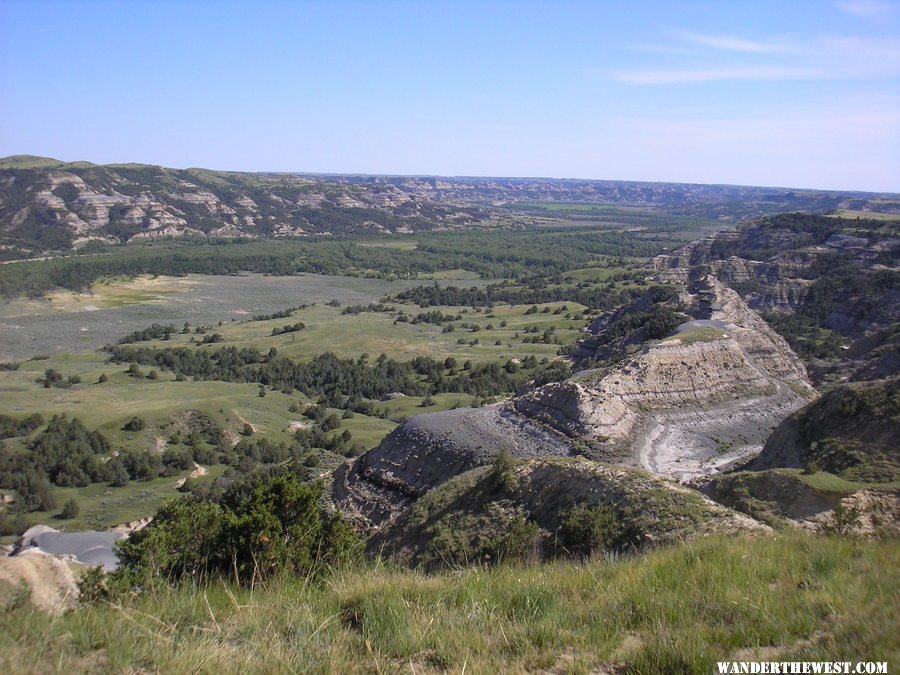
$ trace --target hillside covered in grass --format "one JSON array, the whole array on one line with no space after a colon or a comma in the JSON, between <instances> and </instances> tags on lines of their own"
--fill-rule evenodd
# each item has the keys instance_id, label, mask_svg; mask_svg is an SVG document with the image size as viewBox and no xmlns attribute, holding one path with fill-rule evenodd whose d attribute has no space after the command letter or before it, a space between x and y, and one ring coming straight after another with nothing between
<instances>
[{"instance_id":1,"label":"hillside covered in grass","mask_svg":"<svg viewBox=\"0 0 900 675\"><path fill-rule=\"evenodd\" d=\"M303 579L270 582L251 589L222 583L149 592L116 603L87 606L55 618L34 610L4 586L5 611L0 614L0 665L6 672L309 672L313 673L532 672L711 672L717 660L885 660L894 665L899 657L897 589L900 585L900 550L896 541L878 542L795 535L713 538L662 549L643 557L470 569L430 575L378 566L340 570L318 583Z\"/></svg>"},{"instance_id":2,"label":"hillside covered in grass","mask_svg":"<svg viewBox=\"0 0 900 675\"><path fill-rule=\"evenodd\" d=\"M897 444L896 432L900 421L900 378L896 377L874 382L852 383L837 387L818 400L786 419L768 441L761 454L753 462L750 468L761 469L776 467L808 467L814 471L821 469L850 480L886 483L900 479L900 449Z\"/></svg>"}]
</instances>

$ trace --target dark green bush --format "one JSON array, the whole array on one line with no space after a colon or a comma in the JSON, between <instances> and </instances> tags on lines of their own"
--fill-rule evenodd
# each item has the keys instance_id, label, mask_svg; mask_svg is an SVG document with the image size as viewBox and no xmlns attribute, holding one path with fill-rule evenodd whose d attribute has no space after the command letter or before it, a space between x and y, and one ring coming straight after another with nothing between
<instances>
[{"instance_id":1,"label":"dark green bush","mask_svg":"<svg viewBox=\"0 0 900 675\"><path fill-rule=\"evenodd\" d=\"M507 494L512 493L516 488L518 484L518 480L514 471L515 465L515 461L508 449L503 448L495 456L492 463L491 475L498 488Z\"/></svg>"},{"instance_id":2,"label":"dark green bush","mask_svg":"<svg viewBox=\"0 0 900 675\"><path fill-rule=\"evenodd\" d=\"M496 545L496 553L500 561L522 560L530 556L535 550L535 544L539 529L537 524L527 519L521 514L512 519L505 534L499 539Z\"/></svg>"},{"instance_id":3,"label":"dark green bush","mask_svg":"<svg viewBox=\"0 0 900 675\"><path fill-rule=\"evenodd\" d=\"M119 546L120 569L114 575L116 582L131 586L141 586L156 580L175 582L185 579L231 578L241 583L250 583L282 574L305 575L320 572L328 566L356 558L361 550L359 541L347 523L340 516L326 513L320 505L322 484L303 484L293 472L281 471L256 474L245 480L232 484L219 498L208 500L191 495L166 503L157 513L151 526L135 533Z\"/></svg>"},{"instance_id":4,"label":"dark green bush","mask_svg":"<svg viewBox=\"0 0 900 675\"><path fill-rule=\"evenodd\" d=\"M63 506L60 517L67 520L75 518L80 514L80 507L75 499L69 499Z\"/></svg>"},{"instance_id":5,"label":"dark green bush","mask_svg":"<svg viewBox=\"0 0 900 675\"><path fill-rule=\"evenodd\" d=\"M146 423L144 419L137 416L133 416L127 421L123 427L123 431L133 432L137 432L142 430L146 427Z\"/></svg>"},{"instance_id":6,"label":"dark green bush","mask_svg":"<svg viewBox=\"0 0 900 675\"><path fill-rule=\"evenodd\" d=\"M78 581L79 598L79 603L83 605L92 605L101 603L110 599L110 590L107 583L107 576L103 569L99 566L93 566L86 570Z\"/></svg>"},{"instance_id":7,"label":"dark green bush","mask_svg":"<svg viewBox=\"0 0 900 675\"><path fill-rule=\"evenodd\" d=\"M580 502L570 508L561 521L558 540L559 545L566 554L577 556L589 556L597 552L611 550L617 547L622 535L622 527L619 517L613 508L604 504L589 506Z\"/></svg>"},{"instance_id":8,"label":"dark green bush","mask_svg":"<svg viewBox=\"0 0 900 675\"><path fill-rule=\"evenodd\" d=\"M0 487L15 489L21 498L20 504L26 510L45 510L54 508L49 491L49 482L62 487L81 486L106 480L107 470L100 458L110 452L110 446L105 437L97 431L89 432L77 418L70 419L61 416L52 418L44 430L29 445L29 453L17 453L5 448L0 448ZM25 419L37 424L39 416Z\"/></svg>"}]
</instances>

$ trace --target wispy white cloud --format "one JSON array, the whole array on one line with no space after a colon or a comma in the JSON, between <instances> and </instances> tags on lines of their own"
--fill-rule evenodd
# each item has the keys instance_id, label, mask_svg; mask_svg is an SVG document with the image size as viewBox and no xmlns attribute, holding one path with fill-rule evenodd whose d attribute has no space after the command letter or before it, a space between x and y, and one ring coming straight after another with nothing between
<instances>
[{"instance_id":1,"label":"wispy white cloud","mask_svg":"<svg viewBox=\"0 0 900 675\"><path fill-rule=\"evenodd\" d=\"M697 53L696 47L682 45L678 45L654 43L636 43L638 44L629 45L624 48L641 52L666 54L673 55L693 55Z\"/></svg>"},{"instance_id":2,"label":"wispy white cloud","mask_svg":"<svg viewBox=\"0 0 900 675\"><path fill-rule=\"evenodd\" d=\"M613 74L613 79L623 83L643 85L658 85L705 82L729 80L793 80L822 78L826 73L814 69L776 66L751 66L741 67L706 69L678 69L622 71Z\"/></svg>"},{"instance_id":3,"label":"wispy white cloud","mask_svg":"<svg viewBox=\"0 0 900 675\"><path fill-rule=\"evenodd\" d=\"M896 12L898 8L896 4L882 0L841 0L835 3L836 7L844 12L855 16L869 18L877 17Z\"/></svg>"},{"instance_id":4,"label":"wispy white cloud","mask_svg":"<svg viewBox=\"0 0 900 675\"><path fill-rule=\"evenodd\" d=\"M793 51L795 48L782 42L746 39L732 36L702 34L684 31L673 32L674 36L698 46L721 50L745 53L762 54L767 54Z\"/></svg>"},{"instance_id":5,"label":"wispy white cloud","mask_svg":"<svg viewBox=\"0 0 900 675\"><path fill-rule=\"evenodd\" d=\"M887 79L900 77L900 40L857 36L828 36L790 42L761 41L719 37L689 33L679 33L682 40L705 48L704 60L709 63L716 59L714 68L692 63L683 67L643 68L607 72L606 76L616 81L636 85L665 85L733 80L740 81ZM728 57L717 55L711 50L735 52ZM729 63L723 63L722 58L728 58Z\"/></svg>"},{"instance_id":6,"label":"wispy white cloud","mask_svg":"<svg viewBox=\"0 0 900 675\"><path fill-rule=\"evenodd\" d=\"M44 28L21 31L16 32L11 34L14 36L26 36L60 31L65 29L57 27L55 28Z\"/></svg>"},{"instance_id":7,"label":"wispy white cloud","mask_svg":"<svg viewBox=\"0 0 900 675\"><path fill-rule=\"evenodd\" d=\"M892 61L896 64L900 64L900 39L889 39L871 38L856 36L830 36L821 38L810 50L813 55L818 54L822 56L829 54L837 58L865 63L875 66L877 61L885 60Z\"/></svg>"}]
</instances>

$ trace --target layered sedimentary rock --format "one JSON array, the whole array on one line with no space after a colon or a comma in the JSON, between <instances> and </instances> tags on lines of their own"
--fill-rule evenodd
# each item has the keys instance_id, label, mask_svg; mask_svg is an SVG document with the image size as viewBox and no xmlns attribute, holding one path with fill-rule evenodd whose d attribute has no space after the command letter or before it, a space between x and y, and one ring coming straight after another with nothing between
<instances>
[{"instance_id":1,"label":"layered sedimentary rock","mask_svg":"<svg viewBox=\"0 0 900 675\"><path fill-rule=\"evenodd\" d=\"M84 162L67 163L47 158L21 156L0 159L0 240L20 241L25 234L34 250L39 249L44 229L61 225L71 230L73 244L94 239L123 242L159 229L176 236L230 236L232 231L219 229L231 225L244 235L261 237L354 232L367 229L397 233L425 229L448 229L493 219L509 221L509 205L549 201L590 204L622 204L736 223L748 218L794 210L819 212L842 207L852 200L854 209L895 210L890 201L873 194L797 191L761 187L528 178L492 178L239 173L192 169L181 170L137 164L99 166ZM658 262L660 268L681 269L704 262L721 250L722 237L699 241ZM795 241L797 236L760 229L743 238L770 247ZM844 237L828 243L836 250L858 250L860 237ZM527 222L533 214L518 213L513 220ZM165 221L173 218L183 219L181 224Z\"/></svg>"},{"instance_id":2,"label":"layered sedimentary rock","mask_svg":"<svg viewBox=\"0 0 900 675\"><path fill-rule=\"evenodd\" d=\"M711 318L727 321L733 325L731 332L747 356L770 377L779 378L807 393L812 392L805 366L782 337L774 329L746 304L736 292L711 276L708 281L715 294L719 308L712 311Z\"/></svg>"},{"instance_id":3,"label":"layered sedimentary rock","mask_svg":"<svg viewBox=\"0 0 900 675\"><path fill-rule=\"evenodd\" d=\"M759 452L766 437L780 421L814 395L803 366L784 341L748 308L737 294L712 277L699 278L679 299L681 308L696 318L665 339L649 343L611 370L582 372L570 381L549 384L518 395L505 404L417 416L402 424L375 448L342 469L335 484L334 501L370 526L388 522L410 503L451 478L488 462L503 449L518 457L564 456L589 451L594 458L639 465L663 476L687 481ZM596 321L594 329L605 330L610 321ZM635 311L645 307L638 302Z\"/></svg>"},{"instance_id":4,"label":"layered sedimentary rock","mask_svg":"<svg viewBox=\"0 0 900 675\"><path fill-rule=\"evenodd\" d=\"M752 309L788 312L802 311L810 300L814 303L823 301L821 295L808 295L815 282L835 266L856 266L858 275L868 275L897 269L897 261L900 256L900 238L891 235L891 228L878 228L878 221L870 221L861 229L866 235L861 237L857 230L836 232L851 222L798 214L786 214L747 225L739 231L722 232L655 257L650 266L659 272L661 281L687 283L698 274L701 266L714 272L718 278L739 291ZM832 289L831 293L846 294L845 302L826 318L823 325L844 335L856 338L898 321L899 291L890 285L875 303L872 297L857 295L852 288Z\"/></svg>"},{"instance_id":5,"label":"layered sedimentary rock","mask_svg":"<svg viewBox=\"0 0 900 675\"><path fill-rule=\"evenodd\" d=\"M578 382L562 382L549 384L515 398L510 406L519 413L544 424L570 437L606 441L612 438L623 438L629 435L638 419L637 415L622 398L591 389Z\"/></svg>"},{"instance_id":6,"label":"layered sedimentary rock","mask_svg":"<svg viewBox=\"0 0 900 675\"><path fill-rule=\"evenodd\" d=\"M616 371L592 385L594 389L617 397L623 401L638 406L661 408L678 407L763 392L770 386L764 373L749 362L738 342L729 337L684 345L676 339L650 345Z\"/></svg>"},{"instance_id":7,"label":"layered sedimentary rock","mask_svg":"<svg viewBox=\"0 0 900 675\"><path fill-rule=\"evenodd\" d=\"M801 276L804 266L781 261L753 261L733 256L714 265L718 277L730 285L748 289L751 305L755 307L785 311L794 311L802 305L812 281Z\"/></svg>"}]
</instances>

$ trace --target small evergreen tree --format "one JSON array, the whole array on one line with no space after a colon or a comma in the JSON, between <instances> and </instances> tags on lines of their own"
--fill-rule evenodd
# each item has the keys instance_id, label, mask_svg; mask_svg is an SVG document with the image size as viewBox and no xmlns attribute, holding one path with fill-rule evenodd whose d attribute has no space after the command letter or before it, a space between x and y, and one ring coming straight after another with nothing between
<instances>
[{"instance_id":1,"label":"small evergreen tree","mask_svg":"<svg viewBox=\"0 0 900 675\"><path fill-rule=\"evenodd\" d=\"M62 519L69 520L77 517L80 512L80 507L74 498L67 501L63 506L60 516Z\"/></svg>"}]
</instances>

